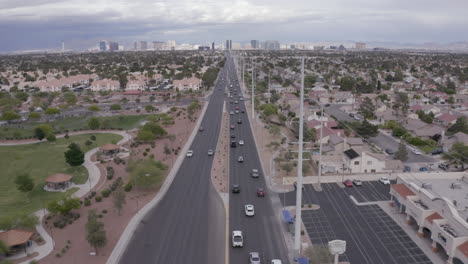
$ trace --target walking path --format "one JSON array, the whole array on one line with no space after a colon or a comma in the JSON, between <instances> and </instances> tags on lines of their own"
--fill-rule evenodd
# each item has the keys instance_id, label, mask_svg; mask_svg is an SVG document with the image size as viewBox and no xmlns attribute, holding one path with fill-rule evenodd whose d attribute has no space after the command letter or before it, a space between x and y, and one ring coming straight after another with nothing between
<instances>
[{"instance_id":1,"label":"walking path","mask_svg":"<svg viewBox=\"0 0 468 264\"><path fill-rule=\"evenodd\" d=\"M19 263L22 264L27 264L34 260L38 261L51 253L54 248L54 242L50 235L46 231L42 225L43 217L49 212L45 209L40 209L33 213L39 218L39 224L36 225L36 232L44 239L45 243L42 245L27 249L29 250L28 254L32 254L36 252L39 254L32 259ZM99 147L86 152L83 165L88 171L88 183L72 186L80 189L72 195L78 198L82 197L89 192L98 183L101 176L100 171L96 164L100 162L92 162L91 157L98 151ZM111 133L121 135L123 138L116 144L121 145L132 139L131 135L124 131L110 130L105 130L97 131L91 130L89 131L81 131L70 133L68 135L73 135L97 133L103 134L104 133ZM29 141L0 143L0 146L8 146L32 144L43 142L38 140L31 140ZM7 259L18 259L26 256L26 253L21 253ZM57 138L64 137L65 134L57 136Z\"/></svg>"}]
</instances>

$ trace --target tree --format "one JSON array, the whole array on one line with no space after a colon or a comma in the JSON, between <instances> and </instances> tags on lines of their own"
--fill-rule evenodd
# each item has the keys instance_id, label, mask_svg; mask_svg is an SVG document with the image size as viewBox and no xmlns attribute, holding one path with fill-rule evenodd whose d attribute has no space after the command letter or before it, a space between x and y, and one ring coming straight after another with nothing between
<instances>
[{"instance_id":1,"label":"tree","mask_svg":"<svg viewBox=\"0 0 468 264\"><path fill-rule=\"evenodd\" d=\"M10 250L10 249L6 243L1 240L0 241L0 255L6 255Z\"/></svg>"},{"instance_id":2,"label":"tree","mask_svg":"<svg viewBox=\"0 0 468 264\"><path fill-rule=\"evenodd\" d=\"M60 114L60 110L57 108L48 107L44 112L45 114L50 115L56 114Z\"/></svg>"},{"instance_id":3,"label":"tree","mask_svg":"<svg viewBox=\"0 0 468 264\"><path fill-rule=\"evenodd\" d=\"M122 184L118 184L117 188L116 189L113 193L113 203L114 207L117 209L119 216L123 207L126 203L126 197L125 192L123 188Z\"/></svg>"},{"instance_id":4,"label":"tree","mask_svg":"<svg viewBox=\"0 0 468 264\"><path fill-rule=\"evenodd\" d=\"M373 137L377 135L378 133L378 126L370 124L367 120L364 120L362 123L356 126L355 131L361 136L365 138Z\"/></svg>"},{"instance_id":5,"label":"tree","mask_svg":"<svg viewBox=\"0 0 468 264\"><path fill-rule=\"evenodd\" d=\"M98 248L102 248L106 245L107 241L106 233L104 227L104 223L100 222L98 219L98 215L97 215L95 210L89 210L88 213L88 220L85 226L86 232L86 239L90 245L91 246L95 249L96 253L98 253Z\"/></svg>"},{"instance_id":6,"label":"tree","mask_svg":"<svg viewBox=\"0 0 468 264\"><path fill-rule=\"evenodd\" d=\"M110 110L112 111L121 110L121 106L118 104L113 104L110 106Z\"/></svg>"},{"instance_id":7,"label":"tree","mask_svg":"<svg viewBox=\"0 0 468 264\"><path fill-rule=\"evenodd\" d=\"M38 127L37 126L34 130L34 134L37 139L41 141L43 140L41 139L44 139L46 135L45 134L44 130L42 128Z\"/></svg>"},{"instance_id":8,"label":"tree","mask_svg":"<svg viewBox=\"0 0 468 264\"><path fill-rule=\"evenodd\" d=\"M48 142L55 142L56 140L56 136L52 133L48 135L47 136L46 138Z\"/></svg>"},{"instance_id":9,"label":"tree","mask_svg":"<svg viewBox=\"0 0 468 264\"><path fill-rule=\"evenodd\" d=\"M72 92L71 91L69 92L64 93L64 98L67 103L67 104L72 105L76 104L77 100L77 99L76 95Z\"/></svg>"},{"instance_id":10,"label":"tree","mask_svg":"<svg viewBox=\"0 0 468 264\"><path fill-rule=\"evenodd\" d=\"M329 251L329 249L325 246L318 245L314 245L314 246L309 247L304 251L305 256L307 256L312 263L329 264L333 263L334 258Z\"/></svg>"},{"instance_id":11,"label":"tree","mask_svg":"<svg viewBox=\"0 0 468 264\"><path fill-rule=\"evenodd\" d=\"M456 143L454 144L453 144L451 149L449 153L444 153L443 158L452 162L460 165L461 166L461 170L464 171L464 165L468 160L468 146L462 143Z\"/></svg>"},{"instance_id":12,"label":"tree","mask_svg":"<svg viewBox=\"0 0 468 264\"><path fill-rule=\"evenodd\" d=\"M468 134L468 123L466 117L462 116L462 117L457 118L456 123L451 126L448 128L447 132L452 135L458 132L462 132L466 134Z\"/></svg>"},{"instance_id":13,"label":"tree","mask_svg":"<svg viewBox=\"0 0 468 264\"><path fill-rule=\"evenodd\" d=\"M39 119L41 116L41 114L37 112L31 112L28 116L29 119Z\"/></svg>"},{"instance_id":14,"label":"tree","mask_svg":"<svg viewBox=\"0 0 468 264\"><path fill-rule=\"evenodd\" d=\"M32 214L21 213L19 214L9 215L1 217L0 220L0 230L9 230L18 228L23 229L33 230L35 227L39 222L38 218L36 215Z\"/></svg>"},{"instance_id":15,"label":"tree","mask_svg":"<svg viewBox=\"0 0 468 264\"><path fill-rule=\"evenodd\" d=\"M66 161L70 166L78 166L84 163L84 154L81 150L78 144L74 143L72 143L68 146L68 150L64 153Z\"/></svg>"},{"instance_id":16,"label":"tree","mask_svg":"<svg viewBox=\"0 0 468 264\"><path fill-rule=\"evenodd\" d=\"M363 102L362 102L358 111L365 119L374 119L375 117L375 109L376 111L375 105L374 105L369 97L365 97Z\"/></svg>"},{"instance_id":17,"label":"tree","mask_svg":"<svg viewBox=\"0 0 468 264\"><path fill-rule=\"evenodd\" d=\"M172 153L171 152L171 151L167 144L165 144L164 147L164 153L166 156Z\"/></svg>"},{"instance_id":18,"label":"tree","mask_svg":"<svg viewBox=\"0 0 468 264\"><path fill-rule=\"evenodd\" d=\"M93 130L99 129L100 125L100 122L98 118L94 117L92 117L88 122L88 127Z\"/></svg>"},{"instance_id":19,"label":"tree","mask_svg":"<svg viewBox=\"0 0 468 264\"><path fill-rule=\"evenodd\" d=\"M96 105L92 105L88 107L89 112L90 111L94 111L95 112L100 110L100 108Z\"/></svg>"},{"instance_id":20,"label":"tree","mask_svg":"<svg viewBox=\"0 0 468 264\"><path fill-rule=\"evenodd\" d=\"M394 156L394 158L398 160L403 161L403 162L408 160L408 154L407 149L405 145L402 141L400 141L398 150L397 151Z\"/></svg>"},{"instance_id":21,"label":"tree","mask_svg":"<svg viewBox=\"0 0 468 264\"><path fill-rule=\"evenodd\" d=\"M7 121L11 121L16 119L20 119L21 117L20 115L12 111L7 111L3 112L1 119Z\"/></svg>"},{"instance_id":22,"label":"tree","mask_svg":"<svg viewBox=\"0 0 468 264\"><path fill-rule=\"evenodd\" d=\"M18 175L15 179L15 184L17 185L17 189L22 192L26 192L25 193L32 191L34 187L34 181L30 176L29 174L25 173Z\"/></svg>"},{"instance_id":23,"label":"tree","mask_svg":"<svg viewBox=\"0 0 468 264\"><path fill-rule=\"evenodd\" d=\"M147 112L151 112L155 110L155 108L151 105L147 105L146 104L145 109Z\"/></svg>"},{"instance_id":24,"label":"tree","mask_svg":"<svg viewBox=\"0 0 468 264\"><path fill-rule=\"evenodd\" d=\"M288 176L291 171L292 171L293 167L291 163L289 162L287 162L281 165L281 170L282 168L285 172L286 170L286 173Z\"/></svg>"},{"instance_id":25,"label":"tree","mask_svg":"<svg viewBox=\"0 0 468 264\"><path fill-rule=\"evenodd\" d=\"M49 201L46 206L47 210L52 213L56 214L67 215L71 210L76 209L80 209L81 205L79 198L75 198L67 197L66 198L59 200Z\"/></svg>"}]
</instances>

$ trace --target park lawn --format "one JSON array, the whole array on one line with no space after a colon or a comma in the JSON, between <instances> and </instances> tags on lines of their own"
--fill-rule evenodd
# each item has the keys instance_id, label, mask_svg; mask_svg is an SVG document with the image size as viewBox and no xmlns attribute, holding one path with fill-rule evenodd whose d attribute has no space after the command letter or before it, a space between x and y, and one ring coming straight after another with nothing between
<instances>
[{"instance_id":1,"label":"park lawn","mask_svg":"<svg viewBox=\"0 0 468 264\"><path fill-rule=\"evenodd\" d=\"M97 117L99 120L103 128L118 129L128 130L139 127L142 121L144 121L150 115L146 114L140 115L124 115L108 117ZM52 126L56 132L60 132L62 133L66 130L71 131L88 129L88 122L91 117L68 117L45 123ZM33 122L31 123L25 123L8 125L0 128L0 138L9 138L30 137L34 137L34 128L42 123Z\"/></svg>"},{"instance_id":2,"label":"park lawn","mask_svg":"<svg viewBox=\"0 0 468 264\"><path fill-rule=\"evenodd\" d=\"M57 193L47 192L43 190L47 176L56 173L67 173L73 175L73 181L77 183L85 183L88 176L86 169L82 166L75 168L70 167L65 161L64 154L69 144L73 142L78 143L84 152L97 147L109 143L117 143L123 136L112 134L94 134L96 138L92 145L87 146L83 143L90 139L90 134L82 135L70 136L69 139L61 138L53 143L45 142L27 145L9 146L0 146L0 168L2 168L0 175L0 217L7 215L13 215L24 212L31 213L39 209L44 207L44 203L48 201L61 198L77 190L70 190L66 193ZM28 173L34 180L35 186L32 192L25 194L17 190L14 181L16 176L21 173Z\"/></svg>"}]
</instances>

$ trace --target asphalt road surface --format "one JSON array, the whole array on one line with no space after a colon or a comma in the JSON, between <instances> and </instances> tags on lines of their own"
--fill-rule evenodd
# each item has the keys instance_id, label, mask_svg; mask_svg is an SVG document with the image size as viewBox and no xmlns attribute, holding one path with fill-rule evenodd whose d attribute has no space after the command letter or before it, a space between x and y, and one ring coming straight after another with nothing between
<instances>
[{"instance_id":1,"label":"asphalt road surface","mask_svg":"<svg viewBox=\"0 0 468 264\"><path fill-rule=\"evenodd\" d=\"M225 257L225 223L226 215L221 199L212 186L210 176L213 158L207 155L208 148L215 150L219 134L223 104L225 83L218 80L202 123L205 130L198 133L193 142L190 149L194 151L193 157L185 159L166 194L158 204L149 212L138 226L120 261L123 264L137 263L142 264L217 264L224 263ZM226 67L219 74L220 78L226 75Z\"/></svg>"},{"instance_id":2,"label":"asphalt road surface","mask_svg":"<svg viewBox=\"0 0 468 264\"><path fill-rule=\"evenodd\" d=\"M231 130L231 134L235 135L235 138L229 140L243 140L245 145L230 148L230 186L236 184L240 184L240 193L234 193L230 192L229 202L230 206L229 211L229 227L230 236L233 230L238 230L242 231L244 238L244 248L232 248L231 236L229 240L230 251L229 256L231 264L249 263L249 252L259 252L262 263L270 263L272 259L281 259L283 263L288 263L287 252L283 234L284 226L280 224L280 219L275 213L273 206L272 199L278 200L277 194L267 189L267 187L247 115L247 112L243 113L231 115L230 123L236 127ZM241 92L234 69L234 64L230 61L227 66L230 70L230 78L229 83L233 85L232 91L233 99L226 96L228 111L235 111L238 106L240 110L245 109L244 101L239 101L239 97ZM247 203L254 205L255 211L255 216L249 217L245 215L244 207ZM260 174L260 178L251 178L251 172L254 168L259 170ZM263 188L266 192L265 197L258 197L256 192L259 187ZM238 163L238 156L244 157L244 162ZM236 122L241 118L242 124ZM235 91L238 95L233 95ZM234 104L237 99L238 104Z\"/></svg>"},{"instance_id":3,"label":"asphalt road surface","mask_svg":"<svg viewBox=\"0 0 468 264\"><path fill-rule=\"evenodd\" d=\"M382 150L389 149L393 150L395 153L398 149L399 143L396 139L381 132L375 137L369 138L369 142L370 142L380 147ZM333 104L328 107L324 108L326 112L336 118L340 121L349 121L351 122L356 121L354 118L350 117L348 113L347 113L339 108L343 106L342 104ZM437 161L429 156L423 155L417 155L412 152L410 148L408 148L408 160L404 163L433 163Z\"/></svg>"}]
</instances>

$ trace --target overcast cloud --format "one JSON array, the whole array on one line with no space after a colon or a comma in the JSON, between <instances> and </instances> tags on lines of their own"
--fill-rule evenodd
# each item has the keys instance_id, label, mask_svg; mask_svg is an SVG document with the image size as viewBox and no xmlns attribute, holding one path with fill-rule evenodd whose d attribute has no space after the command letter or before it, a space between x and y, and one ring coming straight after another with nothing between
<instances>
[{"instance_id":1,"label":"overcast cloud","mask_svg":"<svg viewBox=\"0 0 468 264\"><path fill-rule=\"evenodd\" d=\"M408 43L468 41L468 0L462 0L321 0L219 0L215 1L163 0L156 1L142 0L0 0L0 33L2 37L0 44L0 51L47 48L59 48L63 39L69 48L88 48L96 45L100 39L114 40L124 44L131 43L136 40L163 40L174 39L179 43L198 43L205 44L215 41L219 42L228 39L236 41L276 39L282 42L311 41L342 41L346 40L367 41L379 41Z\"/></svg>"}]
</instances>

